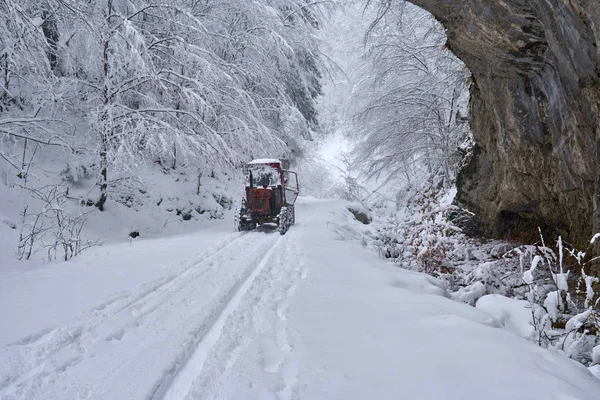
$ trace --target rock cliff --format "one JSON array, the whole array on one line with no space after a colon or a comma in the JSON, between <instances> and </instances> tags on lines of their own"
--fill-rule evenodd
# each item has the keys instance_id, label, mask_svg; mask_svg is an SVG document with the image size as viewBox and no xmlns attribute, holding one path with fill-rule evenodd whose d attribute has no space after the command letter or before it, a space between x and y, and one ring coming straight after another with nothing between
<instances>
[{"instance_id":1,"label":"rock cliff","mask_svg":"<svg viewBox=\"0 0 600 400\"><path fill-rule=\"evenodd\" d=\"M600 102L600 0L409 0L433 14L447 28L448 46L474 74L471 89L471 123L476 143L470 163L459 175L457 200L476 213L475 222L482 234L498 237L529 238L537 232L537 226L559 233L572 242L580 246L588 242L594 231L600 231L598 208L600 189L599 159L600 127L598 116Z\"/></svg>"}]
</instances>

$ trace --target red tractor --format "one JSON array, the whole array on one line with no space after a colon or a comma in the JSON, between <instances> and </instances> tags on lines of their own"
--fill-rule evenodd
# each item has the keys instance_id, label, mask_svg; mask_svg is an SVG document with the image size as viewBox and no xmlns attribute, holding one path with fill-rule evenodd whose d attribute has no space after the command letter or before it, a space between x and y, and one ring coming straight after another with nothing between
<instances>
[{"instance_id":1,"label":"red tractor","mask_svg":"<svg viewBox=\"0 0 600 400\"><path fill-rule=\"evenodd\" d=\"M294 204L299 192L297 173L283 169L280 160L270 159L256 159L247 164L248 171L244 197L240 207L236 213L235 224L238 231L247 231L265 223L276 223L280 234L285 234L291 225L295 224L295 213Z\"/></svg>"}]
</instances>

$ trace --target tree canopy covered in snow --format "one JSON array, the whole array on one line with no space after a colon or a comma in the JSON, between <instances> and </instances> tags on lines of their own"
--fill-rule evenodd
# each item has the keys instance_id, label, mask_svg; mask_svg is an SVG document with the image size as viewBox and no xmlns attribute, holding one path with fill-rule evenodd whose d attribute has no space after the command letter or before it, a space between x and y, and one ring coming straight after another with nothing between
<instances>
[{"instance_id":1,"label":"tree canopy covered in snow","mask_svg":"<svg viewBox=\"0 0 600 400\"><path fill-rule=\"evenodd\" d=\"M321 93L319 56L313 34L319 27L324 14L318 3L301 0L206 0L200 1L108 0L89 2L66 0L0 2L0 156L6 164L2 166L23 175L35 143L40 147L54 146L64 149L67 158L83 160L87 173L95 176L97 192L92 201L102 210L112 184L133 173L144 162L156 162L172 167L182 164L209 172L217 168L231 168L258 156L290 157L299 150L298 141L309 138L318 125L315 99Z\"/></svg>"},{"instance_id":2,"label":"tree canopy covered in snow","mask_svg":"<svg viewBox=\"0 0 600 400\"><path fill-rule=\"evenodd\" d=\"M447 188L451 185L463 155L458 152L460 145L467 139L469 132L467 120L468 80L470 73L456 56L444 47L446 39L443 27L428 13L409 3L394 5L388 1L372 1L368 4L374 8L374 18L366 33L364 61L360 67L362 78L354 88L353 95L355 99L353 136L359 140L355 150L355 159L369 177L398 180L413 184L414 177L435 175L440 177Z\"/></svg>"}]
</instances>

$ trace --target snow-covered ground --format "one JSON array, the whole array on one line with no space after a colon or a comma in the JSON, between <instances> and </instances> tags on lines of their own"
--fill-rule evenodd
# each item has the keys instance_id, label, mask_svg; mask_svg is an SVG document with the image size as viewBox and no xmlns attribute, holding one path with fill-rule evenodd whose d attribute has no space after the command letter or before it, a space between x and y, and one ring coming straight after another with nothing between
<instances>
[{"instance_id":1,"label":"snow-covered ground","mask_svg":"<svg viewBox=\"0 0 600 400\"><path fill-rule=\"evenodd\" d=\"M210 249L228 242L238 234L232 232L231 220L205 221L205 228L189 235L175 235L160 239L147 239L139 238L122 243L90 248L81 257L77 257L68 262L48 264L28 261L0 261L0 319L3 323L0 332L0 345L5 345L23 338L28 335L51 327L60 326L77 317L82 313L108 300L126 295L131 289L144 284L149 285L139 290L148 291L177 275L194 263Z\"/></svg>"},{"instance_id":2,"label":"snow-covered ground","mask_svg":"<svg viewBox=\"0 0 600 400\"><path fill-rule=\"evenodd\" d=\"M491 300L475 308L449 299L442 284L429 276L396 268L353 242L340 240L339 228L353 223L343 201L301 198L297 207L297 224L283 237L267 226L250 233L233 233L229 221L216 221L196 233L157 239L138 240L95 248L68 263L0 265L0 399L393 399L545 399L567 400L596 398L600 392L600 382L581 364L541 348L519 336L518 324L494 308L501 304Z\"/></svg>"}]
</instances>

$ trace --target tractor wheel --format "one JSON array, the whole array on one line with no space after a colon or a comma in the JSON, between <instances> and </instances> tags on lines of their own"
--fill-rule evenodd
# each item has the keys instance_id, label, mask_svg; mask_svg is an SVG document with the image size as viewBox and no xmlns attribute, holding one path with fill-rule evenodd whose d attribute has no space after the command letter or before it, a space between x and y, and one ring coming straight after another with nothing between
<instances>
[{"instance_id":1,"label":"tractor wheel","mask_svg":"<svg viewBox=\"0 0 600 400\"><path fill-rule=\"evenodd\" d=\"M288 210L290 210L290 222L289 224L290 226L295 224L295 206L293 205L289 206L288 205Z\"/></svg>"},{"instance_id":2,"label":"tractor wheel","mask_svg":"<svg viewBox=\"0 0 600 400\"><path fill-rule=\"evenodd\" d=\"M284 235L287 231L289 227L289 221L290 223L288 208L286 207L282 207L280 211L279 218L278 229L281 235Z\"/></svg>"},{"instance_id":3,"label":"tractor wheel","mask_svg":"<svg viewBox=\"0 0 600 400\"><path fill-rule=\"evenodd\" d=\"M242 200L241 206L236 210L234 217L234 223L236 231L248 231L253 229L256 227L256 223L247 221L243 218L247 213L247 209L245 200Z\"/></svg>"},{"instance_id":4,"label":"tractor wheel","mask_svg":"<svg viewBox=\"0 0 600 400\"><path fill-rule=\"evenodd\" d=\"M235 213L234 220L234 224L236 231L244 231L246 227L245 221L242 220L243 210L244 209L238 208Z\"/></svg>"}]
</instances>

